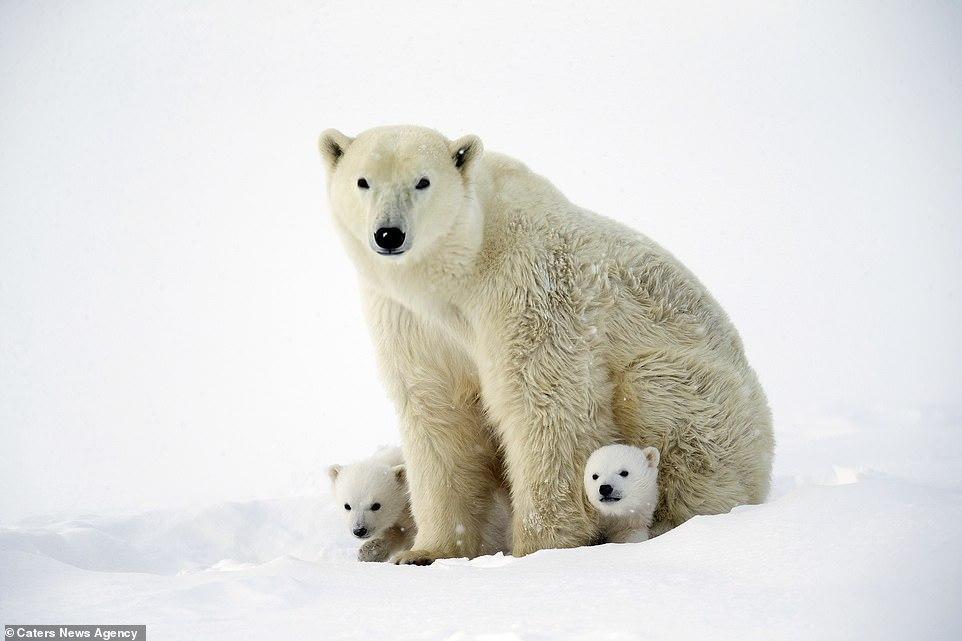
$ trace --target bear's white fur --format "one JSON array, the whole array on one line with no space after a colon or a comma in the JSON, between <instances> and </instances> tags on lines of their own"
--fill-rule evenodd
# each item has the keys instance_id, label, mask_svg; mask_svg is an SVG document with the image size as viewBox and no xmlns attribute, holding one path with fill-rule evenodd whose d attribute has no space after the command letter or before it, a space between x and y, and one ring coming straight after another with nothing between
<instances>
[{"instance_id":1,"label":"bear's white fur","mask_svg":"<svg viewBox=\"0 0 962 641\"><path fill-rule=\"evenodd\" d=\"M642 449L628 445L612 444L598 449L590 455L585 467L584 480L585 491L589 501L601 515L601 535L604 542L619 543L639 542L647 540L658 498L658 465L660 456L657 448L649 447Z\"/></svg>"},{"instance_id":2,"label":"bear's white fur","mask_svg":"<svg viewBox=\"0 0 962 641\"><path fill-rule=\"evenodd\" d=\"M513 553L520 556L543 548L581 546L596 537L599 519L583 492L581 474L590 452L611 442L658 446L662 456L655 531L664 531L697 514L725 513L737 504L761 502L768 492L773 449L770 413L761 386L748 363L735 327L700 282L670 254L640 233L570 203L554 186L519 162L501 154L483 153L481 141L473 135L451 141L431 129L406 126L372 129L352 138L330 129L320 137L334 222L358 271L370 329L388 391L397 406L417 534L413 549L398 556L401 563L425 563L437 558L478 555L495 490L504 483L510 489L513 511ZM394 229L403 242L391 255L382 254L374 233L383 228Z\"/></svg>"},{"instance_id":3,"label":"bear's white fur","mask_svg":"<svg viewBox=\"0 0 962 641\"><path fill-rule=\"evenodd\" d=\"M415 527L410 510L402 455L399 447L381 449L369 458L347 465L331 465L327 471L331 480L335 503L343 514L348 527L356 537L365 541L358 551L358 559L362 561L386 561L399 552L409 550L414 539Z\"/></svg>"}]
</instances>

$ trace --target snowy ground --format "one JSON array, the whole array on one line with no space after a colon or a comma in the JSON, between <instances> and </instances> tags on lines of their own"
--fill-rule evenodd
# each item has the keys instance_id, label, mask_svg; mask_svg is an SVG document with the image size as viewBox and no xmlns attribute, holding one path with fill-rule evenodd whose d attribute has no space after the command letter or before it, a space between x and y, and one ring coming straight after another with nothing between
<instances>
[{"instance_id":1,"label":"snowy ground","mask_svg":"<svg viewBox=\"0 0 962 641\"><path fill-rule=\"evenodd\" d=\"M273 630L286 639L434 639L498 641L555 639L884 638L959 638L962 633L958 596L962 591L962 452L959 442L957 413L903 412L807 420L781 428L774 494L766 505L739 508L727 515L697 518L658 539L639 544L541 552L522 559L498 557L445 561L426 568L358 563L353 558L355 547L324 493L293 499L215 505L205 509L106 516L84 515L32 518L0 530L0 623L146 623L152 639L264 639Z\"/></svg>"}]
</instances>

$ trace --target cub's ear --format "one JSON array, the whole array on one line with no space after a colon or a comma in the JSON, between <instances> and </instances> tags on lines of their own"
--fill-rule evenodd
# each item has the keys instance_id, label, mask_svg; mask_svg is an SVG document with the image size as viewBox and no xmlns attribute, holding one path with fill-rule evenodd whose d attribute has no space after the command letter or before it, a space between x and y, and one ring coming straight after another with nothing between
<instances>
[{"instance_id":1,"label":"cub's ear","mask_svg":"<svg viewBox=\"0 0 962 641\"><path fill-rule=\"evenodd\" d=\"M660 454L658 449L654 447L647 447L642 450L642 452L648 463L649 467L657 467L660 461Z\"/></svg>"},{"instance_id":2,"label":"cub's ear","mask_svg":"<svg viewBox=\"0 0 962 641\"><path fill-rule=\"evenodd\" d=\"M395 478L400 485L406 485L406 473L404 465L398 465L392 468Z\"/></svg>"},{"instance_id":3,"label":"cub's ear","mask_svg":"<svg viewBox=\"0 0 962 641\"><path fill-rule=\"evenodd\" d=\"M343 466L335 464L328 467L328 475L332 483L334 483L338 477L338 476Z\"/></svg>"},{"instance_id":4,"label":"cub's ear","mask_svg":"<svg viewBox=\"0 0 962 641\"><path fill-rule=\"evenodd\" d=\"M470 168L483 153L483 145L480 139L474 135L466 135L450 143L449 149L455 166L462 174L466 174Z\"/></svg>"},{"instance_id":5,"label":"cub's ear","mask_svg":"<svg viewBox=\"0 0 962 641\"><path fill-rule=\"evenodd\" d=\"M319 149L329 172L333 170L349 146L354 140L334 128L323 131L319 139Z\"/></svg>"}]
</instances>

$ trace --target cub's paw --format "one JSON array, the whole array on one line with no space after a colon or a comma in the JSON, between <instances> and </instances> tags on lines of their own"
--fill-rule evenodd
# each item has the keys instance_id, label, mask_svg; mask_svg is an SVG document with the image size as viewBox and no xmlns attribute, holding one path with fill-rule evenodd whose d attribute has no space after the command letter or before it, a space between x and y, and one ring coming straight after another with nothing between
<instances>
[{"instance_id":1,"label":"cub's paw","mask_svg":"<svg viewBox=\"0 0 962 641\"><path fill-rule=\"evenodd\" d=\"M402 565L418 565L423 566L432 564L436 560L444 557L436 552L420 549L405 551L398 554L395 558L395 564Z\"/></svg>"},{"instance_id":2,"label":"cub's paw","mask_svg":"<svg viewBox=\"0 0 962 641\"><path fill-rule=\"evenodd\" d=\"M382 539L373 539L364 543L358 550L358 560L364 562L382 562L388 560L391 551L387 542Z\"/></svg>"}]
</instances>

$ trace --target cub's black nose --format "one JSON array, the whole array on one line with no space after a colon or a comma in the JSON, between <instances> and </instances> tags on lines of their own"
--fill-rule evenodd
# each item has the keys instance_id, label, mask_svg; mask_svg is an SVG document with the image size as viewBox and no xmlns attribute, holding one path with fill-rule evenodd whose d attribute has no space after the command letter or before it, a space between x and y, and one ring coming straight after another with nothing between
<instances>
[{"instance_id":1,"label":"cub's black nose","mask_svg":"<svg viewBox=\"0 0 962 641\"><path fill-rule=\"evenodd\" d=\"M394 227L380 228L375 231L374 236L374 240L377 246L383 249L390 251L396 250L403 244L406 235L401 229Z\"/></svg>"},{"instance_id":2,"label":"cub's black nose","mask_svg":"<svg viewBox=\"0 0 962 641\"><path fill-rule=\"evenodd\" d=\"M606 497L611 494L613 490L612 485L604 484L599 487L599 491L602 496Z\"/></svg>"},{"instance_id":3,"label":"cub's black nose","mask_svg":"<svg viewBox=\"0 0 962 641\"><path fill-rule=\"evenodd\" d=\"M364 527L360 527L353 529L353 534L357 537L362 537L366 536L367 532L368 532L366 528Z\"/></svg>"}]
</instances>

